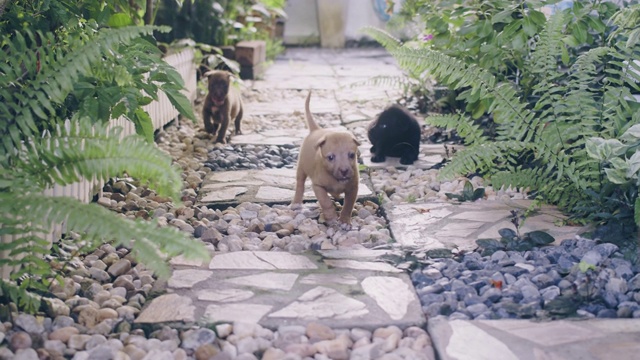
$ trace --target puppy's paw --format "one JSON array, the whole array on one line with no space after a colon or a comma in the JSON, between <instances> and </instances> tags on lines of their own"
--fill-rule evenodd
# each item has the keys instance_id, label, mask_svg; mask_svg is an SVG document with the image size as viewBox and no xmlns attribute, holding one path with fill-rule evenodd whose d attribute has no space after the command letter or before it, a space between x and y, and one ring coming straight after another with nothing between
<instances>
[{"instance_id":1,"label":"puppy's paw","mask_svg":"<svg viewBox=\"0 0 640 360\"><path fill-rule=\"evenodd\" d=\"M410 165L413 164L415 160L411 158L407 158L403 157L400 160L400 164L406 165Z\"/></svg>"},{"instance_id":2,"label":"puppy's paw","mask_svg":"<svg viewBox=\"0 0 640 360\"><path fill-rule=\"evenodd\" d=\"M386 159L387 158L383 155L375 155L371 157L371 161L375 163L377 163L384 162Z\"/></svg>"},{"instance_id":3,"label":"puppy's paw","mask_svg":"<svg viewBox=\"0 0 640 360\"><path fill-rule=\"evenodd\" d=\"M291 203L290 205L290 209L295 210L293 211L300 210L302 207L302 203Z\"/></svg>"},{"instance_id":4,"label":"puppy's paw","mask_svg":"<svg viewBox=\"0 0 640 360\"><path fill-rule=\"evenodd\" d=\"M243 134L241 130L236 130L235 133L235 135L242 135Z\"/></svg>"}]
</instances>

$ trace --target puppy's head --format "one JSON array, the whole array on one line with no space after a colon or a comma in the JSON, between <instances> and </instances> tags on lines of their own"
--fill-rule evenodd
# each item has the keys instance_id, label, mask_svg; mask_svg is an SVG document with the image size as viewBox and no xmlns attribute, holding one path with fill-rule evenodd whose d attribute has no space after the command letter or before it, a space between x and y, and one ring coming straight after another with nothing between
<instances>
[{"instance_id":1,"label":"puppy's head","mask_svg":"<svg viewBox=\"0 0 640 360\"><path fill-rule=\"evenodd\" d=\"M231 73L226 71L218 70L212 70L204 74L208 79L208 89L209 95L214 105L219 106L223 105L228 93L230 84L231 77Z\"/></svg>"},{"instance_id":2,"label":"puppy's head","mask_svg":"<svg viewBox=\"0 0 640 360\"><path fill-rule=\"evenodd\" d=\"M398 105L392 105L386 109L374 120L368 125L368 134L369 140L373 143L385 137L389 138L395 136L395 135L404 133L409 127L412 115Z\"/></svg>"},{"instance_id":3,"label":"puppy's head","mask_svg":"<svg viewBox=\"0 0 640 360\"><path fill-rule=\"evenodd\" d=\"M345 183L351 180L357 172L357 151L360 144L352 134L347 132L339 132L337 131L328 133L320 138L316 144L316 150L322 157L322 165L338 182Z\"/></svg>"}]
</instances>

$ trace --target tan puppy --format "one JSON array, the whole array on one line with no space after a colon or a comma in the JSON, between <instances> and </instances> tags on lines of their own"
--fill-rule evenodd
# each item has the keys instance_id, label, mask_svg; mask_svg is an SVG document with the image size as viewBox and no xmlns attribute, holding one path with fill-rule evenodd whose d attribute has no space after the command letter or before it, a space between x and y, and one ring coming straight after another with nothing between
<instances>
[{"instance_id":1,"label":"tan puppy","mask_svg":"<svg viewBox=\"0 0 640 360\"><path fill-rule=\"evenodd\" d=\"M305 104L306 119L310 133L304 140L301 147L297 166L296 185L295 194L291 205L293 209L301 206L304 192L304 186L307 176L311 179L312 187L324 215L326 222L330 224L335 222L337 217L333 202L328 194L337 199L344 192L344 205L339 217L341 228L348 231L351 227L351 214L357 197L359 181L359 176L357 164L357 153L359 143L351 133L347 132L320 128L314 120L310 112L309 107L311 92L309 92Z\"/></svg>"},{"instance_id":2,"label":"tan puppy","mask_svg":"<svg viewBox=\"0 0 640 360\"><path fill-rule=\"evenodd\" d=\"M226 143L226 133L231 119L234 119L235 131L236 135L241 134L241 130L240 125L243 114L243 110L241 98L239 91L236 87L231 86L231 73L220 70L214 70L203 74L208 77L208 93L203 108L203 118L206 131L216 137L216 142Z\"/></svg>"}]
</instances>

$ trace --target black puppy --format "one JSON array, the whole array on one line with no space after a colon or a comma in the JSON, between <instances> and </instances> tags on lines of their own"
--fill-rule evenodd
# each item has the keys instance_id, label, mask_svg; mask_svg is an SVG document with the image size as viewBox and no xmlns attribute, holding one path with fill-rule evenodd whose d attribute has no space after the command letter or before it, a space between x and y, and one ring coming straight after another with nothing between
<instances>
[{"instance_id":1,"label":"black puppy","mask_svg":"<svg viewBox=\"0 0 640 360\"><path fill-rule=\"evenodd\" d=\"M396 157L400 157L400 163L404 165L410 165L418 158L420 141L421 129L417 119L402 106L394 104L385 109L377 118L369 124L368 131L368 137L372 145L370 150L372 154L371 162L384 162L387 156Z\"/></svg>"}]
</instances>

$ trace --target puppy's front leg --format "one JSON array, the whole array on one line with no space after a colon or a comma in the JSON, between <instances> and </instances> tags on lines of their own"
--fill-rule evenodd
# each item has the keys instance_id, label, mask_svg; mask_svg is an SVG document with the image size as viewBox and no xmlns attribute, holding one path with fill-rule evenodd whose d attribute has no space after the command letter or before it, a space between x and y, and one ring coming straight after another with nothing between
<instances>
[{"instance_id":1,"label":"puppy's front leg","mask_svg":"<svg viewBox=\"0 0 640 360\"><path fill-rule=\"evenodd\" d=\"M296 185L294 197L291 204L291 209L298 209L302 206L302 202L304 193L304 186L307 176L302 170L299 164L296 175Z\"/></svg>"},{"instance_id":2,"label":"puppy's front leg","mask_svg":"<svg viewBox=\"0 0 640 360\"><path fill-rule=\"evenodd\" d=\"M341 224L340 225L343 230L351 230L351 216L357 197L357 187L354 189L349 189L345 191L344 200L344 205L340 213L339 219Z\"/></svg>"},{"instance_id":3,"label":"puppy's front leg","mask_svg":"<svg viewBox=\"0 0 640 360\"><path fill-rule=\"evenodd\" d=\"M241 122L243 115L243 110L242 105L239 110L238 114L235 119L234 123L235 129L235 135L239 135L242 134L241 127Z\"/></svg>"},{"instance_id":4,"label":"puppy's front leg","mask_svg":"<svg viewBox=\"0 0 640 360\"><path fill-rule=\"evenodd\" d=\"M215 136L217 128L217 127L212 121L212 113L206 109L208 105L205 102L205 109L203 112L203 120L206 132Z\"/></svg>"},{"instance_id":5,"label":"puppy's front leg","mask_svg":"<svg viewBox=\"0 0 640 360\"><path fill-rule=\"evenodd\" d=\"M226 143L226 134L228 127L230 119L229 120L229 115L227 109L223 109L225 110L223 112L221 108L221 115L220 113L221 122L220 127L218 130L217 142L224 144Z\"/></svg>"},{"instance_id":6,"label":"puppy's front leg","mask_svg":"<svg viewBox=\"0 0 640 360\"><path fill-rule=\"evenodd\" d=\"M327 190L320 186L314 185L312 187L324 215L325 221L328 224L334 223L337 217L336 211L333 202L326 191Z\"/></svg>"},{"instance_id":7,"label":"puppy's front leg","mask_svg":"<svg viewBox=\"0 0 640 360\"><path fill-rule=\"evenodd\" d=\"M383 146L379 145L380 146L372 146L372 147L370 151L372 155L371 160L372 162L376 163L380 162L384 162L386 159Z\"/></svg>"}]
</instances>

